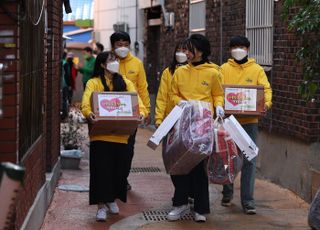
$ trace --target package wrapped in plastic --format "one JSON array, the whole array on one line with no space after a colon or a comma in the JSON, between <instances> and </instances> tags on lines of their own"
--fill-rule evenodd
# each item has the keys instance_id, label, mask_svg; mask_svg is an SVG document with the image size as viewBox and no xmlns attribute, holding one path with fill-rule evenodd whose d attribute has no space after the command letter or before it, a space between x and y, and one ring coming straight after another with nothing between
<instances>
[{"instance_id":1,"label":"package wrapped in plastic","mask_svg":"<svg viewBox=\"0 0 320 230\"><path fill-rule=\"evenodd\" d=\"M235 143L230 136L227 131L225 131L221 125L217 125L215 121L214 125L215 127L213 130L214 135L215 147L213 152L210 156L208 160L208 177L210 182L216 184L228 184L233 183L237 175L241 169L243 162L243 158L241 152L240 155Z\"/></svg>"},{"instance_id":2,"label":"package wrapped in plastic","mask_svg":"<svg viewBox=\"0 0 320 230\"><path fill-rule=\"evenodd\" d=\"M319 188L310 206L308 217L308 222L309 226L313 229L320 229L320 188Z\"/></svg>"},{"instance_id":3,"label":"package wrapped in plastic","mask_svg":"<svg viewBox=\"0 0 320 230\"><path fill-rule=\"evenodd\" d=\"M212 153L213 145L213 135L212 131L213 127L211 106L210 103L199 101L187 101L182 114L180 118L172 129L171 129L166 138L162 154L164 163L167 173L174 175L184 175L189 173L192 169L209 155Z\"/></svg>"}]
</instances>

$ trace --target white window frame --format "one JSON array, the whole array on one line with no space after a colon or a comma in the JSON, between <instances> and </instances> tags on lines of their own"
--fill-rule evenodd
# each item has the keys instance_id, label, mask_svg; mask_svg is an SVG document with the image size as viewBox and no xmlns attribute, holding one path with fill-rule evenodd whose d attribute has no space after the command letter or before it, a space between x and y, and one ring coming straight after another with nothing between
<instances>
[{"instance_id":1,"label":"white window frame","mask_svg":"<svg viewBox=\"0 0 320 230\"><path fill-rule=\"evenodd\" d=\"M190 0L189 7L189 34L199 33L205 35L206 29L206 1L204 0ZM194 13L193 10L196 10Z\"/></svg>"},{"instance_id":2,"label":"white window frame","mask_svg":"<svg viewBox=\"0 0 320 230\"><path fill-rule=\"evenodd\" d=\"M263 66L272 66L273 62L273 18L274 4L274 0L246 0L246 35L250 41L250 45L249 56L255 59L257 63Z\"/></svg>"}]
</instances>

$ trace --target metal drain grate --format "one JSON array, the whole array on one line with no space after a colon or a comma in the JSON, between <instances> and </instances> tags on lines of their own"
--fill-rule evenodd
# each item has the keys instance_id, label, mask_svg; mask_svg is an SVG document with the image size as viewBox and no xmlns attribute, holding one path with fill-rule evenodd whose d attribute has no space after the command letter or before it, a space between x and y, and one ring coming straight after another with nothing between
<instances>
[{"instance_id":1,"label":"metal drain grate","mask_svg":"<svg viewBox=\"0 0 320 230\"><path fill-rule=\"evenodd\" d=\"M165 221L167 220L167 216L169 212L168 210L148 210L143 212L143 216L146 221L156 222ZM184 215L184 216L179 219L181 220L193 220L193 217L191 213L187 214Z\"/></svg>"},{"instance_id":2,"label":"metal drain grate","mask_svg":"<svg viewBox=\"0 0 320 230\"><path fill-rule=\"evenodd\" d=\"M135 168L131 168L130 172L133 173L142 173L157 172L161 172L161 170L157 167L137 167Z\"/></svg>"}]
</instances>

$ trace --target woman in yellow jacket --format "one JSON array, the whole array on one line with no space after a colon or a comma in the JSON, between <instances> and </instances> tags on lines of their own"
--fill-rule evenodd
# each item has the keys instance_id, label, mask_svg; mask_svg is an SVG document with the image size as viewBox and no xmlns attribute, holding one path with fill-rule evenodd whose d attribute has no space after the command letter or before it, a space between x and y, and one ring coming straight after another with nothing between
<instances>
[{"instance_id":1,"label":"woman in yellow jacket","mask_svg":"<svg viewBox=\"0 0 320 230\"><path fill-rule=\"evenodd\" d=\"M183 42L179 42L176 46L174 51L174 55L172 60L169 66L163 71L157 95L156 101L155 120L155 124L157 128L174 107L171 102L171 83L175 70L179 67L186 64L187 62L187 57L185 53L183 53Z\"/></svg>"},{"instance_id":2,"label":"woman in yellow jacket","mask_svg":"<svg viewBox=\"0 0 320 230\"><path fill-rule=\"evenodd\" d=\"M222 84L251 85L260 85L264 86L265 111L272 106L272 89L263 68L256 63L254 59L248 57L248 51L250 46L250 42L246 37L240 36L231 37L230 44L231 58L221 66L222 80ZM243 209L246 214L254 214L256 213L253 193L254 195L254 185L256 165L256 158L249 161L245 157L241 172L241 191L240 189L241 203ZM254 116L242 116L237 118L242 126L255 143L258 131L258 117ZM222 206L230 206L233 195L233 184L223 185L223 197L221 203Z\"/></svg>"},{"instance_id":3,"label":"woman in yellow jacket","mask_svg":"<svg viewBox=\"0 0 320 230\"><path fill-rule=\"evenodd\" d=\"M126 180L128 164L130 163L130 157L128 151L128 139L129 135L90 135L90 178L89 205L95 204L99 205L96 217L96 221L105 221L107 217L107 209L111 213L117 214L119 209L114 199L119 199L126 203L127 195ZM119 63L111 52L102 52L97 57L94 72L94 77L88 81L82 99L82 114L93 124L96 120L95 115L92 110L91 103L91 97L93 92L112 91L123 91L136 92L133 83L118 73L119 69ZM139 107L141 117L146 116L147 112L139 97Z\"/></svg>"},{"instance_id":4,"label":"woman in yellow jacket","mask_svg":"<svg viewBox=\"0 0 320 230\"><path fill-rule=\"evenodd\" d=\"M223 115L224 111L222 107L223 105L223 88L222 88L219 76L218 66L209 62L208 57L210 54L210 44L207 38L200 34L193 34L186 40L186 53L188 60L188 64L180 67L175 71L172 82L172 101L175 106L184 100L197 100L209 102L219 115ZM206 216L204 215L210 213L209 202L208 180L205 168L204 161L201 161L188 175L179 175L171 176L175 189L173 200L173 210L169 212L167 218L171 221L177 220L186 213L190 211L190 208L188 204L188 198L189 194L192 194L194 198L194 220L197 222L206 222Z\"/></svg>"}]
</instances>

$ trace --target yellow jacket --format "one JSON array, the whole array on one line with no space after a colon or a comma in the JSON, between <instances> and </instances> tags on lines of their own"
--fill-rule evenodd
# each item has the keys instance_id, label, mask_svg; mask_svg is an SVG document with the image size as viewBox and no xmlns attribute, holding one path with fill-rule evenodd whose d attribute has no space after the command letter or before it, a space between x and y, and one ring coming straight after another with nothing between
<instances>
[{"instance_id":1,"label":"yellow jacket","mask_svg":"<svg viewBox=\"0 0 320 230\"><path fill-rule=\"evenodd\" d=\"M224 92L221 83L219 75L218 66L212 63L205 63L195 66L189 64L180 67L175 71L172 82L172 102L175 106L182 100L197 100L209 102L211 103L212 107L223 106L224 100Z\"/></svg>"},{"instance_id":2,"label":"yellow jacket","mask_svg":"<svg viewBox=\"0 0 320 230\"><path fill-rule=\"evenodd\" d=\"M156 124L161 124L164 119L170 112L173 109L174 105L173 106L170 100L171 100L171 82L173 77L169 69L169 67L167 67L163 72L161 78L156 100L155 121Z\"/></svg>"},{"instance_id":3,"label":"yellow jacket","mask_svg":"<svg viewBox=\"0 0 320 230\"><path fill-rule=\"evenodd\" d=\"M92 111L91 102L91 97L93 92L100 92L104 91L104 88L102 83L99 77L94 77L87 82L85 90L82 98L82 102L81 109L83 114L87 119ZM122 143L127 143L129 135L96 135L94 136L90 136L90 141L98 141L96 140L104 141ZM127 87L127 91L130 92L136 92L135 88L132 82L124 77L123 78ZM141 115L145 116L147 115L147 111L142 102L140 98L138 96L140 116ZM112 81L107 78L106 77L106 82L109 88L111 92L113 89Z\"/></svg>"},{"instance_id":4,"label":"yellow jacket","mask_svg":"<svg viewBox=\"0 0 320 230\"><path fill-rule=\"evenodd\" d=\"M127 77L134 85L144 105L148 111L149 114L150 112L150 99L148 91L148 86L146 78L146 74L144 69L143 64L138 58L134 56L129 52L129 53L125 58L121 59L120 60L120 74Z\"/></svg>"},{"instance_id":5,"label":"yellow jacket","mask_svg":"<svg viewBox=\"0 0 320 230\"><path fill-rule=\"evenodd\" d=\"M263 85L264 87L265 106L269 109L272 105L272 90L269 82L263 68L258 64L257 64L253 58L249 58L247 62L243 64L236 63L233 59L229 59L228 62L224 63L221 67L221 74L222 72L221 78L223 84L249 85ZM254 123L258 123L258 117L254 116L237 116L237 118L241 124Z\"/></svg>"}]
</instances>

